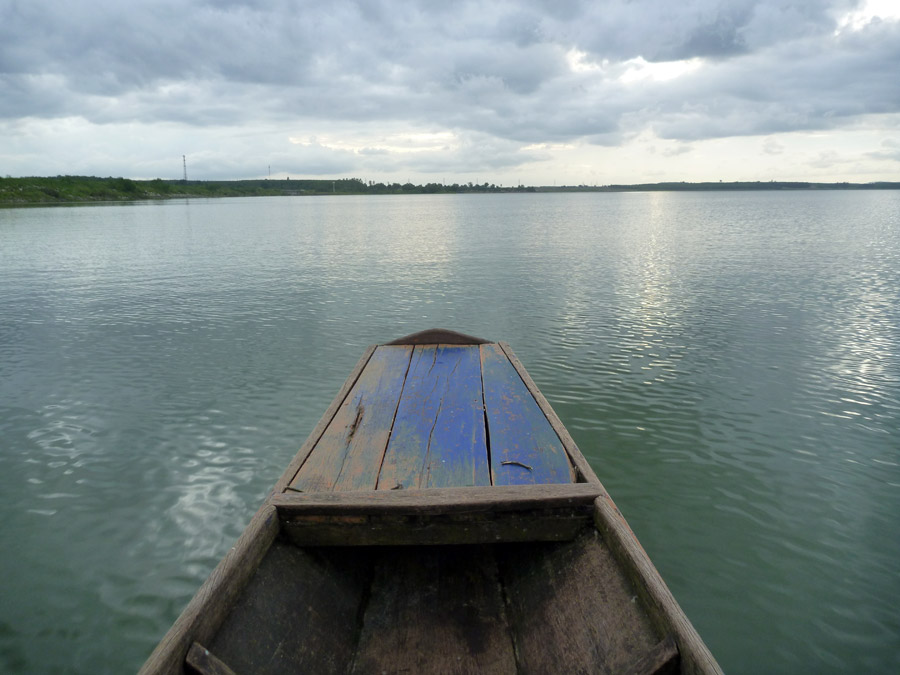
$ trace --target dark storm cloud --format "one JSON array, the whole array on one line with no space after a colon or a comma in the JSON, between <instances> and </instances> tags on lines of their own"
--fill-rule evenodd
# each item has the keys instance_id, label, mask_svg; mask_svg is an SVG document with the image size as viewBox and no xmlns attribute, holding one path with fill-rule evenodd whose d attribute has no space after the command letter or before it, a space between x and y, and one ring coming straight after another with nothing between
<instances>
[{"instance_id":1,"label":"dark storm cloud","mask_svg":"<svg viewBox=\"0 0 900 675\"><path fill-rule=\"evenodd\" d=\"M687 140L833 127L859 115L900 112L900 28L898 22L873 23L861 31L837 34L837 16L859 4L850 0L688 0L416 3L391 1L317 3L286 0L145 0L129 3L110 0L0 0L0 118L82 117L92 123L167 122L205 127L301 121L358 122L400 122L411 126L433 125L521 144L582 140L609 145L649 127L666 138ZM703 58L702 67L667 82L648 77L631 81L621 76L639 64Z\"/></svg>"},{"instance_id":2,"label":"dark storm cloud","mask_svg":"<svg viewBox=\"0 0 900 675\"><path fill-rule=\"evenodd\" d=\"M644 0L637 2L626 0L614 0L607 2L583 2L577 16L568 18L554 29L560 32L572 29L580 47L600 59L623 60L641 56L650 61L671 61L699 57L722 58L754 51L767 46L800 37L826 34L834 29L834 14L836 10L846 9L858 4L852 1L795 0L789 3L772 0Z\"/></svg>"}]
</instances>

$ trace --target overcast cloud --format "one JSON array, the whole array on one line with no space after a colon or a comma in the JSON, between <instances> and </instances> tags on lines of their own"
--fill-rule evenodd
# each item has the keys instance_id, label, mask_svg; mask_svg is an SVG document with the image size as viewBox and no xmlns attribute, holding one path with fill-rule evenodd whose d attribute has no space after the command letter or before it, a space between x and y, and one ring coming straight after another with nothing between
<instances>
[{"instance_id":1,"label":"overcast cloud","mask_svg":"<svg viewBox=\"0 0 900 675\"><path fill-rule=\"evenodd\" d=\"M193 178L242 178L272 176L354 176L377 180L599 183L672 179L728 179L897 180L900 176L900 3L893 0L636 0L524 2L304 2L288 0L65 0L0 0L0 173L15 175L80 174L179 177L184 153Z\"/></svg>"}]
</instances>

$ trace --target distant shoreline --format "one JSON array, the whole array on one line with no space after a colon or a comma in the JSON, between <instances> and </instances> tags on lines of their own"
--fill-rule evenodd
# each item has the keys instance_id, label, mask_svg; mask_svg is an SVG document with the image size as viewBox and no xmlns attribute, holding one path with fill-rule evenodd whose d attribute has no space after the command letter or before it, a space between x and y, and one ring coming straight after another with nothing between
<instances>
[{"instance_id":1,"label":"distant shoreline","mask_svg":"<svg viewBox=\"0 0 900 675\"><path fill-rule=\"evenodd\" d=\"M0 178L0 205L11 206L35 204L113 202L174 199L255 196L302 196L400 194L524 193L576 192L625 192L807 190L871 190L900 189L900 182L846 183L829 183L773 181L767 182L669 182L623 185L523 186L510 187L492 184L453 184L429 183L425 185L365 182L359 179L319 180L295 179L263 179L227 181L141 180L76 176Z\"/></svg>"}]
</instances>

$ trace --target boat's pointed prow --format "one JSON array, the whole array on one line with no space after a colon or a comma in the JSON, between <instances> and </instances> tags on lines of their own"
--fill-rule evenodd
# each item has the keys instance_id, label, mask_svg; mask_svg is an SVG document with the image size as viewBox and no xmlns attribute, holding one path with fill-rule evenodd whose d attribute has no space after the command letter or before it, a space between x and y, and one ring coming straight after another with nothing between
<instances>
[{"instance_id":1,"label":"boat's pointed prow","mask_svg":"<svg viewBox=\"0 0 900 675\"><path fill-rule=\"evenodd\" d=\"M411 334L386 343L388 345L412 345L435 344L470 345L486 344L491 341L450 330L436 328L432 328Z\"/></svg>"}]
</instances>

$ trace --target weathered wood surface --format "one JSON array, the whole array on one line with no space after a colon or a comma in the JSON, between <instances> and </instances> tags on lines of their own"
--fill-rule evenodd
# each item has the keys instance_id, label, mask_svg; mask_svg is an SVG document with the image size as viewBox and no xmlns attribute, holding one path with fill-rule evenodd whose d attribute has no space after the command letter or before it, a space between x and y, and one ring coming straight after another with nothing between
<instances>
[{"instance_id":1,"label":"weathered wood surface","mask_svg":"<svg viewBox=\"0 0 900 675\"><path fill-rule=\"evenodd\" d=\"M566 673L623 672L656 644L659 639L642 606L634 601L635 592L627 578L621 572L616 560L593 530L573 541L560 544L528 544L503 546L498 553L501 576L506 589L512 628L521 671L529 673Z\"/></svg>"},{"instance_id":2,"label":"weathered wood surface","mask_svg":"<svg viewBox=\"0 0 900 675\"><path fill-rule=\"evenodd\" d=\"M560 508L591 504L604 493L598 485L581 483L532 485L461 488L434 488L418 490L295 493L290 491L273 497L270 502L281 512L327 515L361 515L374 514L417 515L461 513L488 513L529 510L540 508Z\"/></svg>"},{"instance_id":3,"label":"weathered wood surface","mask_svg":"<svg viewBox=\"0 0 900 675\"><path fill-rule=\"evenodd\" d=\"M359 617L363 609L371 576L371 556L368 550L359 549L348 555L347 550L321 549L302 549L281 541L276 541L210 646L211 651L238 673L269 675L288 673L326 673L340 674L348 672L359 636Z\"/></svg>"},{"instance_id":4,"label":"weathered wood surface","mask_svg":"<svg viewBox=\"0 0 900 675\"><path fill-rule=\"evenodd\" d=\"M377 562L353 673L469 673L516 674L515 655L506 620L503 594L497 578L496 562L491 551L480 547L425 547L412 549L385 549Z\"/></svg>"},{"instance_id":5,"label":"weathered wood surface","mask_svg":"<svg viewBox=\"0 0 900 675\"><path fill-rule=\"evenodd\" d=\"M500 342L500 346L532 395L566 450L576 472L578 481L600 485L600 481L564 425L537 386L508 343Z\"/></svg>"},{"instance_id":6,"label":"weathered wood surface","mask_svg":"<svg viewBox=\"0 0 900 675\"><path fill-rule=\"evenodd\" d=\"M572 483L575 477L565 449L543 412L500 346L496 344L485 344L480 347L482 363L485 408L490 444L493 485L511 485L541 483Z\"/></svg>"},{"instance_id":7,"label":"weathered wood surface","mask_svg":"<svg viewBox=\"0 0 900 675\"><path fill-rule=\"evenodd\" d=\"M378 482L378 489L385 489L490 485L490 476L487 458L479 352L475 346L428 345L415 346Z\"/></svg>"},{"instance_id":8,"label":"weathered wood surface","mask_svg":"<svg viewBox=\"0 0 900 675\"><path fill-rule=\"evenodd\" d=\"M410 359L412 347L398 346L381 346L375 350L358 379L292 482L291 488L307 491L347 490L375 489L379 472L387 444Z\"/></svg>"},{"instance_id":9,"label":"weathered wood surface","mask_svg":"<svg viewBox=\"0 0 900 675\"><path fill-rule=\"evenodd\" d=\"M588 506L575 509L524 511L495 514L470 514L427 517L378 515L364 516L285 516L281 522L286 537L299 546L412 546L534 541L564 541L573 539L590 525L591 510Z\"/></svg>"},{"instance_id":10,"label":"weathered wood surface","mask_svg":"<svg viewBox=\"0 0 900 675\"><path fill-rule=\"evenodd\" d=\"M189 649L186 659L186 663L195 671L201 675L236 675L236 673L226 664L219 659L207 649L201 645L195 642Z\"/></svg>"},{"instance_id":11,"label":"weathered wood surface","mask_svg":"<svg viewBox=\"0 0 900 675\"><path fill-rule=\"evenodd\" d=\"M650 619L657 627L658 631L672 634L678 645L681 664L680 672L688 674L716 674L722 672L718 664L675 599L611 498L605 494L595 501L595 526L615 555L624 572L632 578L638 593L648 607Z\"/></svg>"},{"instance_id":12,"label":"weathered wood surface","mask_svg":"<svg viewBox=\"0 0 900 675\"><path fill-rule=\"evenodd\" d=\"M276 484L273 490L273 494L279 494L292 482L300 468L323 434L355 384L377 347L373 345L367 348L345 381L338 393L322 416L314 429L309 435Z\"/></svg>"},{"instance_id":13,"label":"weathered wood surface","mask_svg":"<svg viewBox=\"0 0 900 675\"><path fill-rule=\"evenodd\" d=\"M255 573L258 566L279 531L279 521L275 507L265 504L255 515L234 546L209 576L141 669L140 674L179 674L183 672L183 662L192 643L209 644L245 586Z\"/></svg>"},{"instance_id":14,"label":"weathered wood surface","mask_svg":"<svg viewBox=\"0 0 900 675\"><path fill-rule=\"evenodd\" d=\"M491 343L393 345L376 347L331 408L299 454L302 458L292 469L290 482L281 481L276 489L308 492L380 489L385 490L450 486L513 485L598 481L561 423L509 347Z\"/></svg>"},{"instance_id":15,"label":"weathered wood surface","mask_svg":"<svg viewBox=\"0 0 900 675\"><path fill-rule=\"evenodd\" d=\"M593 513L593 501L602 492L597 485L581 483L539 485L352 492L288 493L274 496L270 502L278 509L284 533L298 546L328 546L474 544L504 541L562 541L572 539L590 523Z\"/></svg>"}]
</instances>

